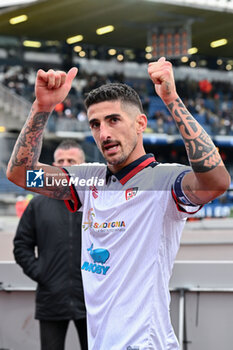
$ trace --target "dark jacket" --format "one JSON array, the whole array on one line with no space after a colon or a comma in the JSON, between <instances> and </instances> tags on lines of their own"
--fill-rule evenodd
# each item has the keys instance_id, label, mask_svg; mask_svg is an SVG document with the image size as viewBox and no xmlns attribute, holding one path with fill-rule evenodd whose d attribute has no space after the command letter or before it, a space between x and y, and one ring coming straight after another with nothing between
<instances>
[{"instance_id":1,"label":"dark jacket","mask_svg":"<svg viewBox=\"0 0 233 350\"><path fill-rule=\"evenodd\" d=\"M63 201L53 199L43 196L36 196L30 202L23 215L20 220L14 240L14 255L17 263L22 267L25 274L38 283L36 295L36 309L35 318L42 320L53 320L78 319L86 317L80 266L81 262L81 212L70 213L66 207Z\"/></svg>"}]
</instances>

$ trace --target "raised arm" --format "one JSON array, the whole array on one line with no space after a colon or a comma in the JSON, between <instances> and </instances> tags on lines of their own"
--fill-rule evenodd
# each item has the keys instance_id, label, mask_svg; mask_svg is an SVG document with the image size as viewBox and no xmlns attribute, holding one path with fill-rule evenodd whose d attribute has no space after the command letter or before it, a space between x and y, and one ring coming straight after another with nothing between
<instances>
[{"instance_id":1,"label":"raised arm","mask_svg":"<svg viewBox=\"0 0 233 350\"><path fill-rule=\"evenodd\" d=\"M150 63L148 67L148 72L152 81L155 85L155 91L163 101L169 110L177 125L184 142L191 167L193 171L185 175L182 185L186 195L194 204L204 204L214 199L226 191L230 184L230 176L224 165L219 153L209 136L202 127L188 111L177 94L174 79L172 64L163 57L156 62Z\"/></svg>"},{"instance_id":2,"label":"raised arm","mask_svg":"<svg viewBox=\"0 0 233 350\"><path fill-rule=\"evenodd\" d=\"M35 86L35 92L36 98L33 104L28 118L18 137L8 164L7 173L8 179L24 189L26 185L26 170L34 170L43 169L44 173L44 177L56 176L56 179L60 179L66 176L59 168L43 164L38 162L41 151L43 134L46 124L51 113L57 104L62 102L70 91L72 82L77 73L77 68L73 68L66 74L66 72L50 70L46 72L40 69L37 74ZM71 199L69 188L64 186L48 187L42 187L30 188L32 191L41 193L48 196L60 199Z\"/></svg>"}]
</instances>

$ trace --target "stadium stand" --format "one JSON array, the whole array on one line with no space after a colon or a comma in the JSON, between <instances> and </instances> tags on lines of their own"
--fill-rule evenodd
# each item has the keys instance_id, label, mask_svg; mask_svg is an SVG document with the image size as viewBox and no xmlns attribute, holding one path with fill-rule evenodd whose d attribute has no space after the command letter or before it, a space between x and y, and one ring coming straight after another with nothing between
<instances>
[{"instance_id":1,"label":"stadium stand","mask_svg":"<svg viewBox=\"0 0 233 350\"><path fill-rule=\"evenodd\" d=\"M156 134L156 145L168 147L163 149L162 156L158 156L158 160L164 161L187 162L185 155L177 151L177 145L182 142L179 138L179 134L174 121L162 101L155 95L153 86L147 77L133 77L134 71L132 67L130 77L119 71L112 74L105 75L98 72L87 72L81 69L69 95L62 103L56 106L55 110L49 120L46 132L50 134L62 132L68 132L70 136L80 132L89 136L89 127L83 102L87 92L107 82L122 82L130 85L137 90L142 100L143 106L148 118L148 126L146 133L145 143L149 143L149 150L157 154L157 149L153 150L153 140L152 135ZM210 84L207 79L200 75L201 80L195 80L192 74L187 80L181 75L182 79L178 79L176 89L191 113L204 128L221 149L221 153L231 174L233 174L233 167L230 160L230 151L221 146L230 145L233 132L233 87L230 81L217 81L215 76ZM5 110L6 119L11 129L20 129L30 109L30 105L34 98L34 84L36 69L32 66L25 67L21 66L2 66L0 74L0 97ZM1 167L0 176L1 180L0 193L13 193L17 196L23 195L27 192L12 184L5 178L5 170ZM230 194L223 198L225 202L232 203L231 190ZM216 73L208 71L210 79ZM221 199L212 204L219 205ZM170 142L168 137L175 137ZM193 74L190 68L188 73Z\"/></svg>"},{"instance_id":2,"label":"stadium stand","mask_svg":"<svg viewBox=\"0 0 233 350\"><path fill-rule=\"evenodd\" d=\"M48 125L48 131L53 132L57 130L76 131L84 131L88 130L88 125L83 104L84 97L87 92L96 87L108 82L124 82L130 85L136 89L142 99L145 110L148 116L148 132L164 133L171 134L178 133L173 121L169 117L169 112L160 99L154 95L152 84L145 78L130 78L126 77L122 74L116 73L108 76L101 75L97 72L89 74L81 71L69 96L63 103L56 107L55 111ZM190 111L210 135L233 135L233 85L227 81L214 81L210 84L210 88L207 91L205 84L210 83L206 79L199 81L186 79L177 81L177 89L180 96L184 101ZM33 84L36 72L34 68L27 69L17 66L15 67L3 67L0 76L1 84L11 90L14 95L21 101L25 98L25 104L32 101L34 96ZM13 108L18 114L20 109Z\"/></svg>"}]
</instances>

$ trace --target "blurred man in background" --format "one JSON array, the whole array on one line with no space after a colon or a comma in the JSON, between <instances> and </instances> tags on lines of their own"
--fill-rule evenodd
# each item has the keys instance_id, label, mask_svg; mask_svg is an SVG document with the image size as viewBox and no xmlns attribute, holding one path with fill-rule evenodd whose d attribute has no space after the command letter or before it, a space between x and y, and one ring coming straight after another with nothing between
<instances>
[{"instance_id":1,"label":"blurred man in background","mask_svg":"<svg viewBox=\"0 0 233 350\"><path fill-rule=\"evenodd\" d=\"M25 274L38 283L36 295L36 309L35 318L39 320L40 324L40 332L41 350L64 350L66 333L68 328L69 321L73 320L77 330L82 350L87 350L86 311L84 301L82 281L80 269L81 259L81 228L82 216L81 212L71 213L67 210L63 201L58 200L42 196L37 196L31 200L19 223L14 241L14 254L16 262L21 266ZM74 140L66 140L59 144L54 153L54 161L53 165L60 167L83 163L85 160L85 155L81 147Z\"/></svg>"}]
</instances>

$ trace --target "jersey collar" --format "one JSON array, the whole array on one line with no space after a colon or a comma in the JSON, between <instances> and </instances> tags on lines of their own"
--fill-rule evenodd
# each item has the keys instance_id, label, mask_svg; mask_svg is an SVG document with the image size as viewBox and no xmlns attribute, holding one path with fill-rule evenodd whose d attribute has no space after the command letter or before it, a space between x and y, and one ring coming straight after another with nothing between
<instances>
[{"instance_id":1,"label":"jersey collar","mask_svg":"<svg viewBox=\"0 0 233 350\"><path fill-rule=\"evenodd\" d=\"M118 172L114 174L107 167L106 180L107 181L113 175L117 178L122 185L123 185L139 172L145 168L156 162L155 158L153 154L146 154L139 158L122 169Z\"/></svg>"}]
</instances>

